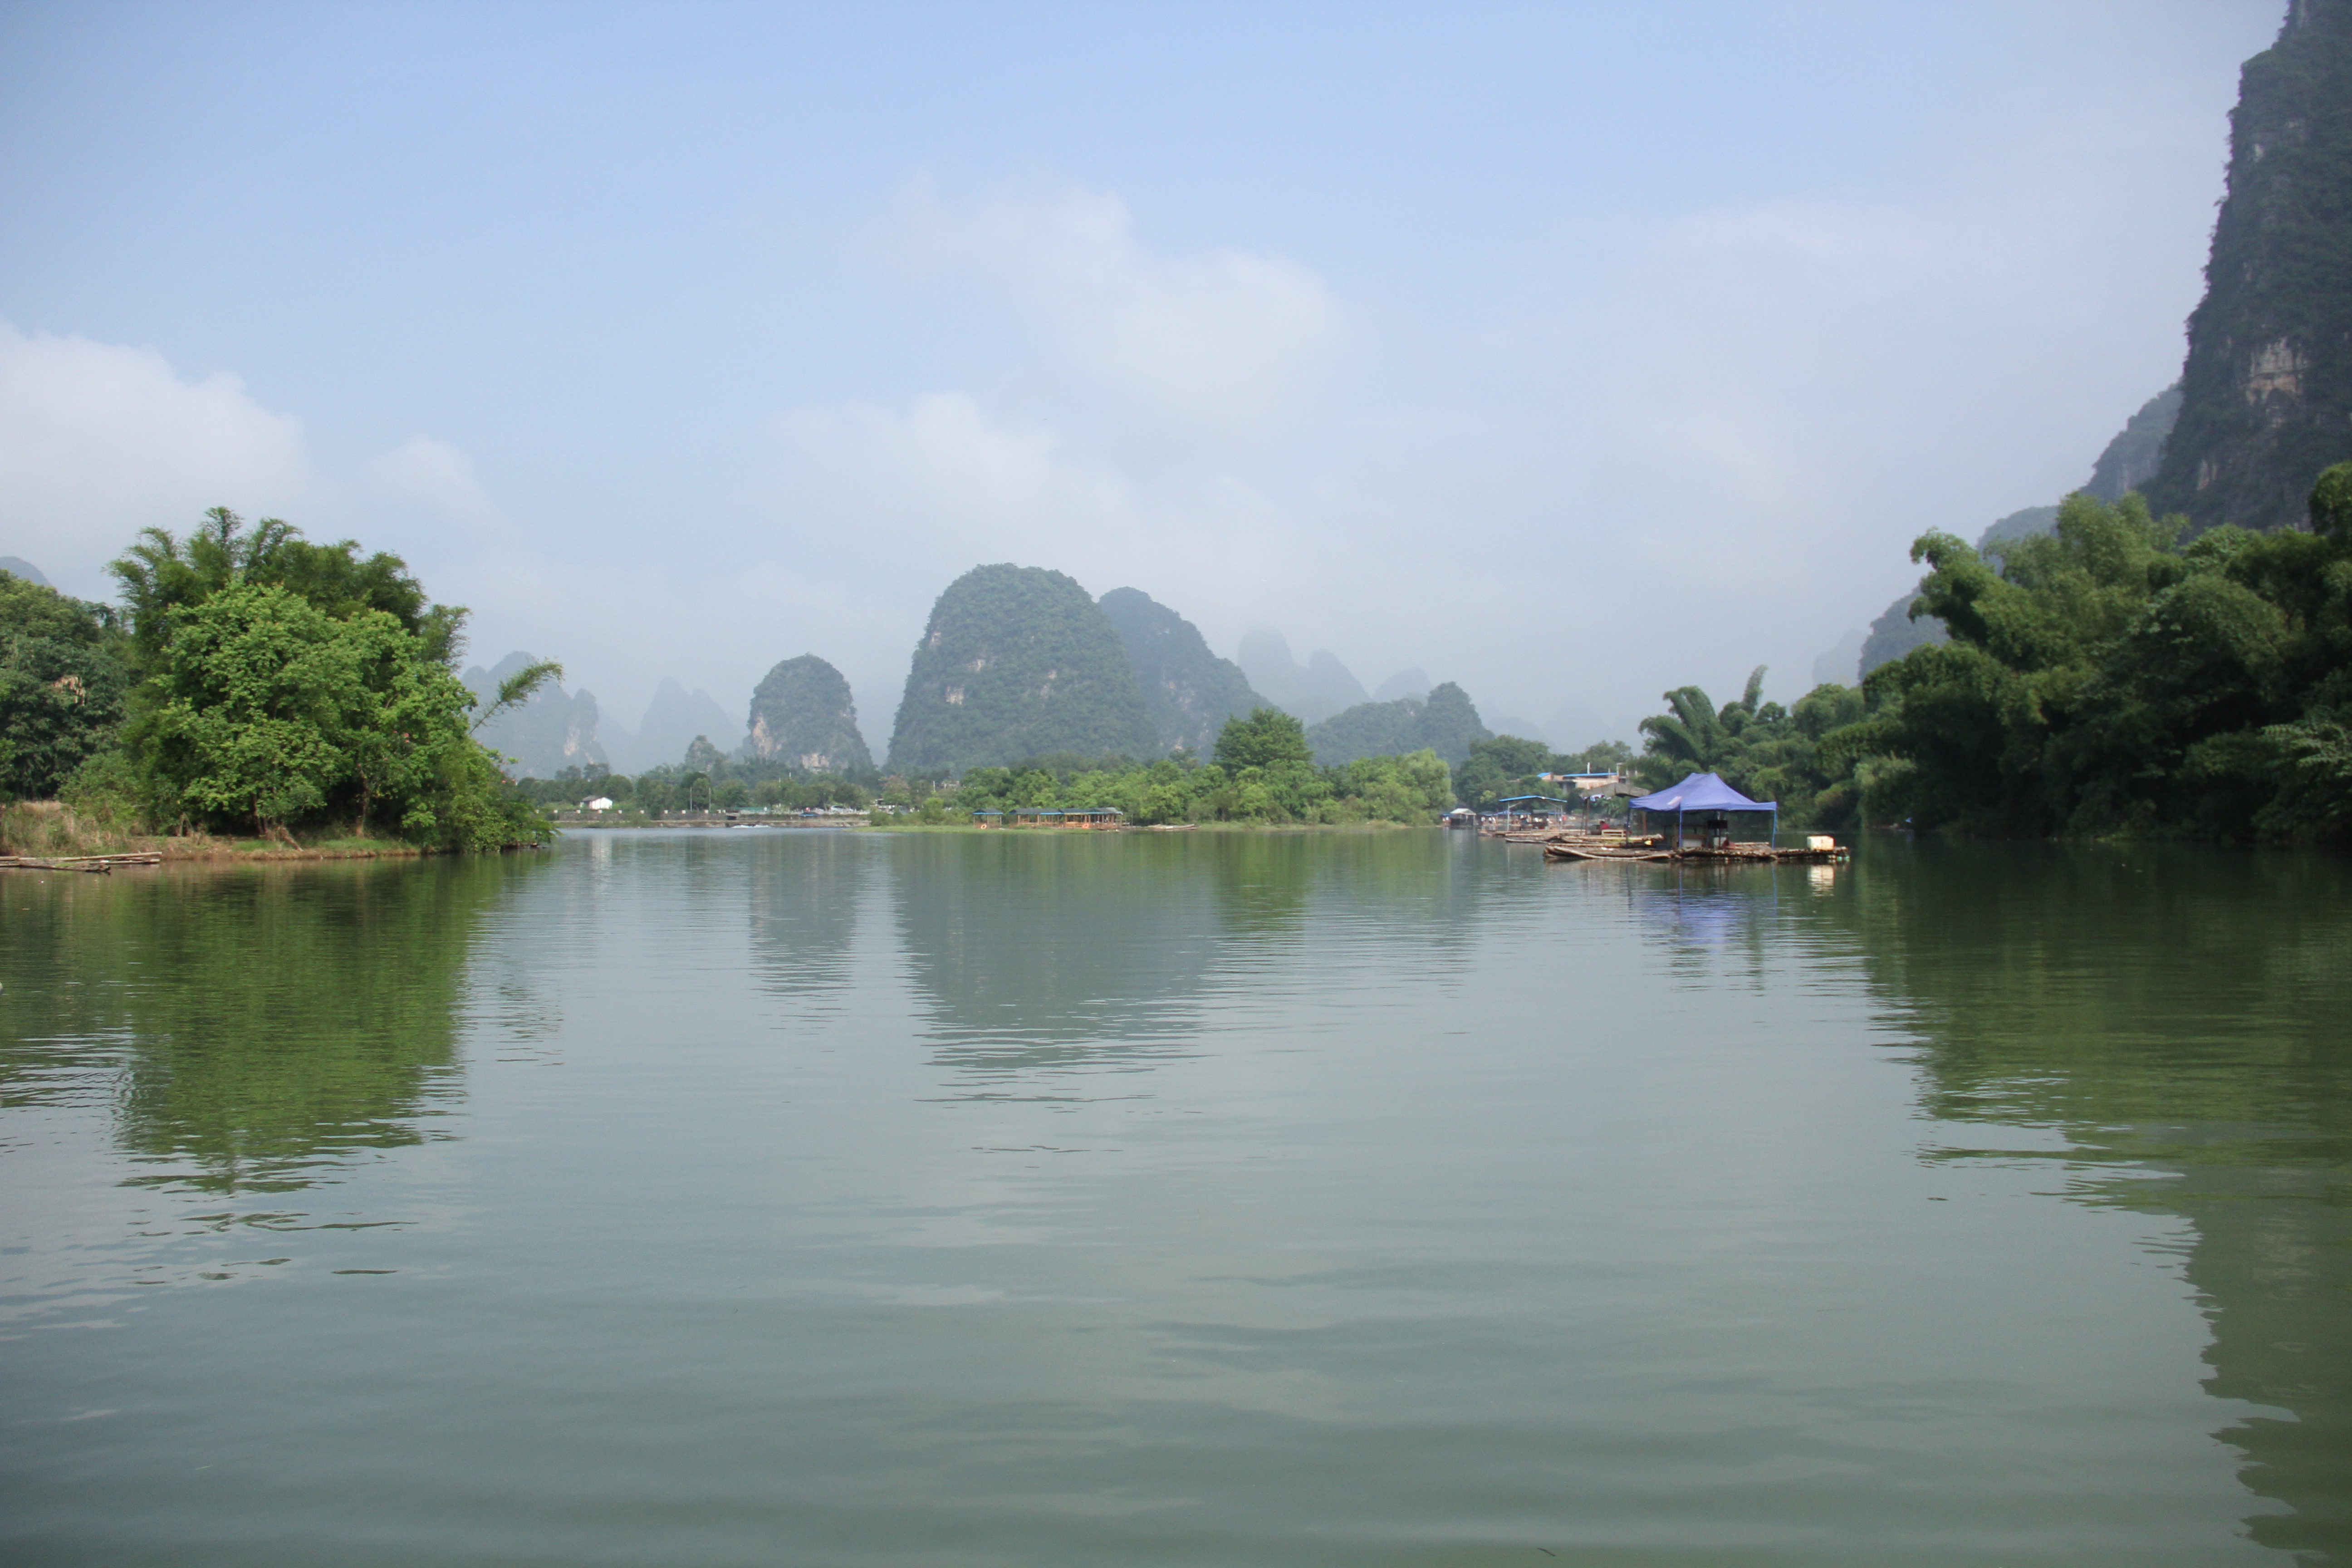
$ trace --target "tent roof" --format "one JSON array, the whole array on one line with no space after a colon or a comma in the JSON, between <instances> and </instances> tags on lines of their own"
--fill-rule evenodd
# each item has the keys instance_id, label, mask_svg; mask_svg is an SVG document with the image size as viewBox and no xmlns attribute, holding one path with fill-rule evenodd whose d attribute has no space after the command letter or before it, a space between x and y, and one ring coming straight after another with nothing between
<instances>
[{"instance_id":1,"label":"tent roof","mask_svg":"<svg viewBox=\"0 0 2352 1568\"><path fill-rule=\"evenodd\" d=\"M1666 789L1632 799L1630 805L1642 810L1690 812L1710 810L1739 810L1777 812L1777 803L1754 801L1725 784L1718 775L1711 773L1694 773Z\"/></svg>"}]
</instances>

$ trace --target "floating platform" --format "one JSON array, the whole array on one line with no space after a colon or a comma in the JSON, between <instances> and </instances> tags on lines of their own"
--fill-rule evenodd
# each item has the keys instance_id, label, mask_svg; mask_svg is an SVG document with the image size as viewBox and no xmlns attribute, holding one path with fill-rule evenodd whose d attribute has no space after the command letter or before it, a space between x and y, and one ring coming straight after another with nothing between
<instances>
[{"instance_id":1,"label":"floating platform","mask_svg":"<svg viewBox=\"0 0 2352 1568\"><path fill-rule=\"evenodd\" d=\"M160 864L163 857L155 852L106 855L52 857L0 856L0 868L78 871L97 874L106 874L118 866L144 866Z\"/></svg>"},{"instance_id":2,"label":"floating platform","mask_svg":"<svg viewBox=\"0 0 2352 1568\"><path fill-rule=\"evenodd\" d=\"M1559 839L1543 845L1547 860L1675 862L1721 865L1837 862L1848 859L1852 851L1841 846L1780 848L1765 844L1737 844L1717 847L1685 847L1677 850L1661 844L1586 845Z\"/></svg>"}]
</instances>

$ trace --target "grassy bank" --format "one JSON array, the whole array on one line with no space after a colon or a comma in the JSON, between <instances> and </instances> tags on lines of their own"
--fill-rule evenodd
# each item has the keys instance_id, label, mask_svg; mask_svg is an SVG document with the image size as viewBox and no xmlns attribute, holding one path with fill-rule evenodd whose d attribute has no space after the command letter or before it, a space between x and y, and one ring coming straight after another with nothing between
<instances>
[{"instance_id":1,"label":"grassy bank","mask_svg":"<svg viewBox=\"0 0 2352 1568\"><path fill-rule=\"evenodd\" d=\"M196 832L184 835L142 835L121 826L86 818L56 801L36 801L0 805L0 854L45 858L122 854L155 854L171 860L242 859L259 860L404 858L424 854L417 847L393 840L341 835L316 835L303 840L287 833L272 838L234 838Z\"/></svg>"}]
</instances>

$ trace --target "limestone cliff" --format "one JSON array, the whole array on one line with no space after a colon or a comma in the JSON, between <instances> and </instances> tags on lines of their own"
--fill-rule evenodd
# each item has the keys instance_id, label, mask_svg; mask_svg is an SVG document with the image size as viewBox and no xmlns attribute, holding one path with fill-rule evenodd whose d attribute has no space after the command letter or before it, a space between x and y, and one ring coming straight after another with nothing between
<instances>
[{"instance_id":1,"label":"limestone cliff","mask_svg":"<svg viewBox=\"0 0 2352 1568\"><path fill-rule=\"evenodd\" d=\"M2242 67L2240 100L2231 116L2227 191L2214 228L2204 298L2189 319L2179 418L2145 493L2157 512L2186 512L2198 531L2226 522L2261 531L2299 525L2316 474L2325 467L2352 458L2352 0L2292 0L2277 43Z\"/></svg>"},{"instance_id":2,"label":"limestone cliff","mask_svg":"<svg viewBox=\"0 0 2352 1568\"><path fill-rule=\"evenodd\" d=\"M1073 579L1051 570L1001 564L977 567L950 585L938 599L912 660L888 754L894 770L1003 765L1045 753L1146 757L1158 751L1157 735L1118 634L1097 602Z\"/></svg>"},{"instance_id":3,"label":"limestone cliff","mask_svg":"<svg viewBox=\"0 0 2352 1568\"><path fill-rule=\"evenodd\" d=\"M752 694L746 752L756 758L782 761L788 767L805 772L840 773L872 768L872 758L860 731L849 684L835 668L812 653L781 662L771 669Z\"/></svg>"}]
</instances>

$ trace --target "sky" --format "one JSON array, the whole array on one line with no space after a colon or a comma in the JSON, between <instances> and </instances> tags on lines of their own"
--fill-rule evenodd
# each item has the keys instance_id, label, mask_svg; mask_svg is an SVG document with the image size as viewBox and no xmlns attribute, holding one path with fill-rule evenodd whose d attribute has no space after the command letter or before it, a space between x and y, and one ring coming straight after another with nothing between
<instances>
[{"instance_id":1,"label":"sky","mask_svg":"<svg viewBox=\"0 0 2352 1568\"><path fill-rule=\"evenodd\" d=\"M1095 594L1133 585L1188 616L1227 657L1255 625L1337 654L1368 686L1414 665L1566 746L1627 738L1665 689L1696 682L1724 700L1762 663L1770 697L1801 696L1816 659L1916 580L1908 542L1930 527L1963 533L2077 487L2123 420L2178 374L2222 176L2239 64L2276 36L2283 0L1899 4L588 5L0 4L0 544L73 595L112 597L104 565L145 526L184 531L215 504L403 555L436 599L469 605L476 660L531 650L632 727L665 676L740 710L769 666L813 651L843 668L878 750L934 597L971 566L1003 561L1065 571Z\"/></svg>"}]
</instances>

